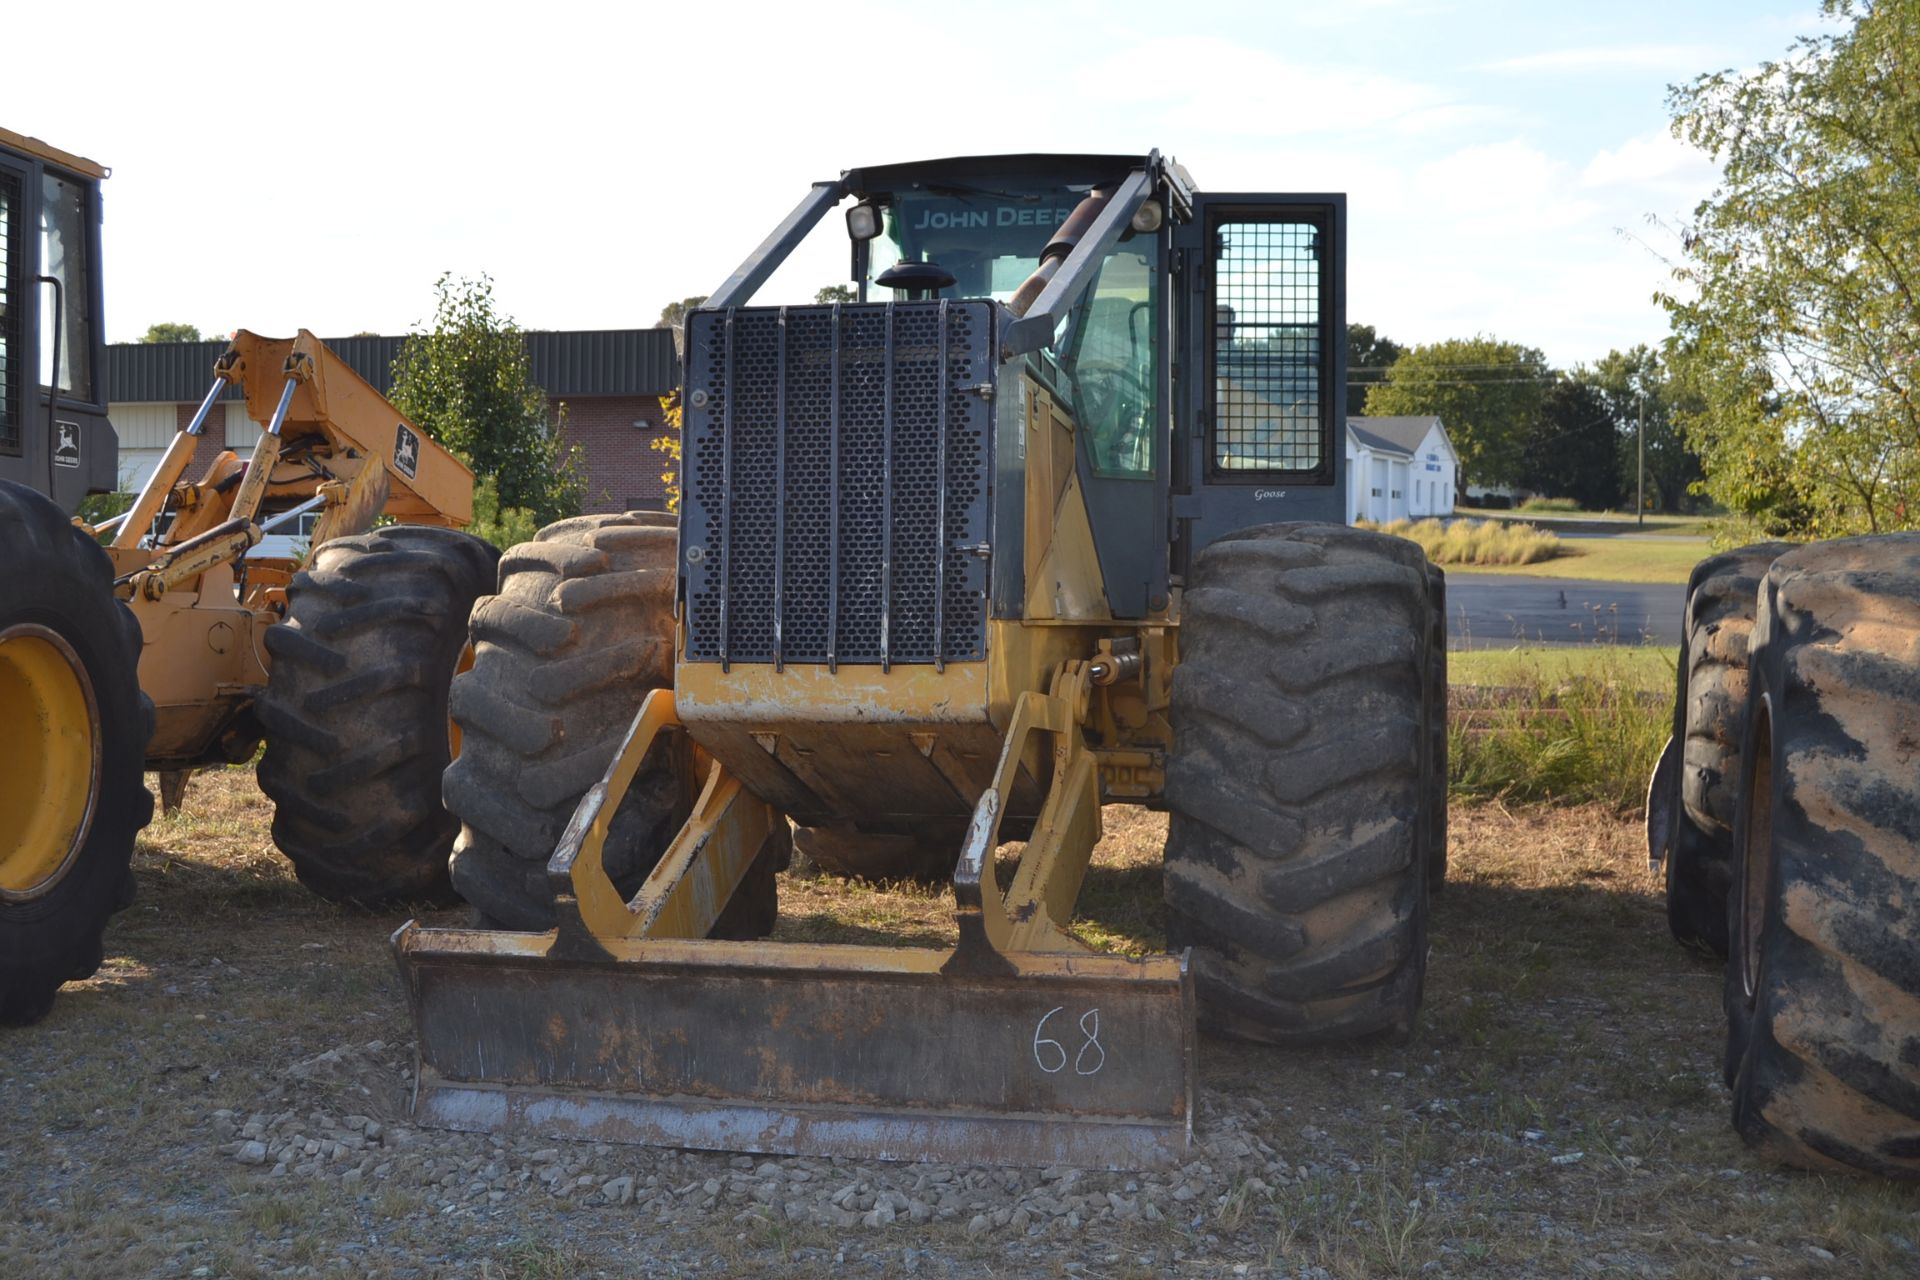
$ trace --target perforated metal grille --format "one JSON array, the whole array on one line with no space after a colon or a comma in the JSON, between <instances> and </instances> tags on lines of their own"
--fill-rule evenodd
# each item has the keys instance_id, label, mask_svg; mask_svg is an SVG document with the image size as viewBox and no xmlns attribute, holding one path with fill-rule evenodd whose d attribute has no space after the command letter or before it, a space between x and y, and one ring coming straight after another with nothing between
<instances>
[{"instance_id":1,"label":"perforated metal grille","mask_svg":"<svg viewBox=\"0 0 1920 1280\"><path fill-rule=\"evenodd\" d=\"M23 362L22 303L19 256L24 252L20 242L20 179L12 172L0 171L0 454L18 456L21 452L21 419L20 386Z\"/></svg>"},{"instance_id":2,"label":"perforated metal grille","mask_svg":"<svg viewBox=\"0 0 1920 1280\"><path fill-rule=\"evenodd\" d=\"M1314 224L1297 221L1226 222L1217 228L1215 275L1214 459L1217 467L1230 470L1299 471L1317 469L1324 460L1325 337L1321 325L1321 234Z\"/></svg>"},{"instance_id":3,"label":"perforated metal grille","mask_svg":"<svg viewBox=\"0 0 1920 1280\"><path fill-rule=\"evenodd\" d=\"M682 553L687 580L687 657L699 661L871 664L978 660L985 650L990 404L974 390L991 377L992 313L988 304L927 302L696 312L689 325L683 479Z\"/></svg>"}]
</instances>

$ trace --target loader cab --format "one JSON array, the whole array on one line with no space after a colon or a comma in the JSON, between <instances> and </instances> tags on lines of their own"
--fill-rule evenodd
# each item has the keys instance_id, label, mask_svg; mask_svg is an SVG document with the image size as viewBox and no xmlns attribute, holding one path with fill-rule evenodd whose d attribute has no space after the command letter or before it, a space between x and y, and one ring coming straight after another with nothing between
<instances>
[{"instance_id":1,"label":"loader cab","mask_svg":"<svg viewBox=\"0 0 1920 1280\"><path fill-rule=\"evenodd\" d=\"M1344 196L1337 195L1216 194L1197 190L1181 166L1152 157L1042 155L968 158L854 171L847 177L862 211L847 218L860 299L913 296L881 284L904 264L928 264L951 274L954 282L931 296L1012 302L1053 236L1094 189L1117 190L1130 172L1146 167L1150 182L1117 238L1093 264L1087 281L1033 359L1066 402L1081 432L1081 479L1114 615L1138 618L1159 609L1199 548L1233 530L1282 520L1342 520L1340 405L1344 405Z\"/></svg>"},{"instance_id":2,"label":"loader cab","mask_svg":"<svg viewBox=\"0 0 1920 1280\"><path fill-rule=\"evenodd\" d=\"M108 172L102 165L0 128L0 477L41 491L70 513L85 495L117 489L118 443L108 420L100 261L100 182Z\"/></svg>"},{"instance_id":3,"label":"loader cab","mask_svg":"<svg viewBox=\"0 0 1920 1280\"><path fill-rule=\"evenodd\" d=\"M710 518L713 542L755 553L733 524L763 504L770 562L784 564L787 544L772 536L796 520L788 466L819 453L835 476L834 448L873 449L898 438L889 424L868 441L836 426L819 446L783 427L758 437L766 423L804 421L802 383L815 377L822 421L847 423L840 397L863 383L911 391L917 368L952 362L945 376L993 401L991 480L976 485L967 460L924 483L954 500L930 506L936 532L932 594L966 605L977 564L962 549L977 546L990 561L989 614L996 619L1032 616L1036 539L1051 536L1046 516L1028 519L1029 445L1053 437L1030 422L1035 387L1065 416L1071 442L1030 456L1057 482L1070 470L1086 512L1105 612L1116 621L1162 616L1198 550L1237 529L1286 520L1343 520L1344 196L1212 193L1199 190L1182 166L1153 154L966 157L851 170L814 190L707 302L690 326L688 446L697 460L711 450L710 477L690 466L683 530ZM809 308L749 309L755 291L831 209L844 206L856 303L830 319ZM880 304L901 303L900 324L959 334L923 310L932 301L977 315L991 335L977 371L961 376L962 343L938 358L929 339L894 334ZM695 563L687 587L697 601L714 597L712 630L732 634L712 579L742 579L723 559ZM735 359L742 379L783 370L730 428L716 386L731 385ZM949 397L947 426L971 439L972 400ZM741 481L765 464L770 496L743 503ZM864 489L840 492L823 480L828 508L867 503ZM981 489L990 490L990 529L976 538L973 517ZM874 575L897 573L885 535L876 540ZM839 582L845 569L827 538L828 579ZM892 421L894 401L873 396L876 421ZM886 531L898 522L884 501L875 514ZM783 583L771 568L757 574L776 595ZM893 482L876 481L878 496L901 492Z\"/></svg>"}]
</instances>

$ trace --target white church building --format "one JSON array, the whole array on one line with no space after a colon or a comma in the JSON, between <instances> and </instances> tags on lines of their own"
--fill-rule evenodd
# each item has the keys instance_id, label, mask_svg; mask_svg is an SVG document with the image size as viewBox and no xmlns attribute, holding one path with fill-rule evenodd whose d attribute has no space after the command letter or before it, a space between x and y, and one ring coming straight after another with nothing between
<instances>
[{"instance_id":1,"label":"white church building","mask_svg":"<svg viewBox=\"0 0 1920 1280\"><path fill-rule=\"evenodd\" d=\"M1446 517L1454 512L1459 460L1438 416L1401 416L1397 417L1350 417L1347 422L1346 449L1349 520L1383 522L1405 518Z\"/></svg>"}]
</instances>

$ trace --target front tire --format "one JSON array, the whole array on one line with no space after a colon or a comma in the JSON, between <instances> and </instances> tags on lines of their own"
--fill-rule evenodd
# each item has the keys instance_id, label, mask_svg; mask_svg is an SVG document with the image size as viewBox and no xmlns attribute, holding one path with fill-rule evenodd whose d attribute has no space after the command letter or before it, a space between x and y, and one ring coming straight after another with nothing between
<instances>
[{"instance_id":1,"label":"front tire","mask_svg":"<svg viewBox=\"0 0 1920 1280\"><path fill-rule=\"evenodd\" d=\"M1665 779L1668 828L1664 866L1669 927L1676 941L1724 957L1728 951L1727 907L1731 875L1734 787L1741 770L1740 750L1746 727L1749 637L1753 629L1759 582L1774 559L1792 549L1791 543L1769 542L1742 547L1701 561L1690 574L1679 657L1673 735L1675 775Z\"/></svg>"},{"instance_id":2,"label":"front tire","mask_svg":"<svg viewBox=\"0 0 1920 1280\"><path fill-rule=\"evenodd\" d=\"M1433 724L1432 601L1425 557L1415 543L1331 524L1281 524L1248 529L1208 546L1197 558L1183 602L1181 661L1172 682L1173 747L1164 790L1170 815L1165 874L1169 944L1194 947L1201 1022L1213 1032L1273 1043L1318 1042L1412 1028L1423 988L1436 788Z\"/></svg>"},{"instance_id":3,"label":"front tire","mask_svg":"<svg viewBox=\"0 0 1920 1280\"><path fill-rule=\"evenodd\" d=\"M1789 1164L1817 1170L1850 1169L1899 1178L1920 1178L1920 970L1920 777L1913 760L1920 733L1920 533L1818 543L1778 558L1764 576L1752 645L1748 713L1734 831L1729 930L1734 944L1726 969L1727 1059L1734 1127L1748 1143Z\"/></svg>"},{"instance_id":4,"label":"front tire","mask_svg":"<svg viewBox=\"0 0 1920 1280\"><path fill-rule=\"evenodd\" d=\"M462 751L444 776L445 801L462 824L452 857L452 886L493 926L534 932L554 927L555 914L545 868L581 797L605 772L648 692L672 686L677 540L673 515L631 512L563 519L501 557L498 593L481 601L473 612L474 665L454 680L451 713L462 734ZM692 798L673 742L660 742L638 772L612 824L603 854L606 871L622 894L632 895L673 838ZM723 912L713 936L756 937L771 931L777 911L776 876L790 852L781 823Z\"/></svg>"},{"instance_id":5,"label":"front tire","mask_svg":"<svg viewBox=\"0 0 1920 1280\"><path fill-rule=\"evenodd\" d=\"M22 485L0 484L0 700L0 915L0 1025L26 1025L46 1016L62 983L92 976L103 959L102 937L109 916L132 900L130 858L137 833L151 819L153 802L143 783L144 752L153 730L153 708L137 686L141 631L130 610L113 596L111 563L105 553L49 500Z\"/></svg>"},{"instance_id":6,"label":"front tire","mask_svg":"<svg viewBox=\"0 0 1920 1280\"><path fill-rule=\"evenodd\" d=\"M465 647L473 602L490 586L499 552L475 536L445 527L397 525L321 544L288 589L288 618L266 631L265 644L272 661L267 688L255 704L268 741L257 772L260 789L275 803L272 837L305 885L328 900L366 907L418 901L445 901L450 895L447 862L458 825L441 802L441 777L451 758L448 710L449 686Z\"/></svg>"}]
</instances>

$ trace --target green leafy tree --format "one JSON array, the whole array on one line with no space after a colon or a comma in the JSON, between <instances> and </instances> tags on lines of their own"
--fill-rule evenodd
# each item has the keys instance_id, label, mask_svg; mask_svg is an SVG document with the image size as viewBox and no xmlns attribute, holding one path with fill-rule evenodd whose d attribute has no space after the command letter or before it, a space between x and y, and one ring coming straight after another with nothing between
<instances>
[{"instance_id":1,"label":"green leafy tree","mask_svg":"<svg viewBox=\"0 0 1920 1280\"><path fill-rule=\"evenodd\" d=\"M820 288L815 294L815 304L852 303L858 299L854 288L844 284L831 284Z\"/></svg>"},{"instance_id":2,"label":"green leafy tree","mask_svg":"<svg viewBox=\"0 0 1920 1280\"><path fill-rule=\"evenodd\" d=\"M1675 379L1663 354L1642 344L1626 351L1613 350L1593 365L1577 367L1572 378L1593 388L1605 401L1616 441L1616 469L1621 500L1630 504L1634 498L1642 414L1644 409L1645 463L1645 493L1650 509L1672 513L1695 510L1703 474L1699 456L1690 448L1680 427L1680 415L1699 411L1701 399Z\"/></svg>"},{"instance_id":3,"label":"green leafy tree","mask_svg":"<svg viewBox=\"0 0 1920 1280\"><path fill-rule=\"evenodd\" d=\"M201 331L195 326L184 323L163 322L150 325L144 336L139 340L144 344L175 343L195 343L203 341Z\"/></svg>"},{"instance_id":4,"label":"green leafy tree","mask_svg":"<svg viewBox=\"0 0 1920 1280\"><path fill-rule=\"evenodd\" d=\"M663 307L655 328L684 329L687 314L706 301L707 295L693 295L677 301L670 302Z\"/></svg>"},{"instance_id":5,"label":"green leafy tree","mask_svg":"<svg viewBox=\"0 0 1920 1280\"><path fill-rule=\"evenodd\" d=\"M1388 369L1385 382L1368 390L1365 405L1367 415L1438 415L1461 459L1461 485L1511 485L1521 483L1525 442L1539 417L1546 391L1554 377L1541 350L1481 336L1416 346L1404 352Z\"/></svg>"},{"instance_id":6,"label":"green leafy tree","mask_svg":"<svg viewBox=\"0 0 1920 1280\"><path fill-rule=\"evenodd\" d=\"M1920 7L1909 0L1826 0L1822 11L1846 29L1796 42L1784 58L1749 73L1727 71L1701 77L1671 92L1675 134L1714 156L1723 170L1720 185L1693 214L1674 291L1662 298L1674 326L1668 349L1677 379L1699 402L1677 416L1704 464L1707 493L1760 527L1809 537L1913 527L1920 513L1920 405L1914 395L1920 343L1920 115Z\"/></svg>"},{"instance_id":7,"label":"green leafy tree","mask_svg":"<svg viewBox=\"0 0 1920 1280\"><path fill-rule=\"evenodd\" d=\"M1348 324L1346 346L1348 384L1346 390L1347 412L1349 416L1362 416L1368 390L1385 380L1385 370L1399 358L1404 348L1383 335L1378 335L1372 325Z\"/></svg>"},{"instance_id":8,"label":"green leafy tree","mask_svg":"<svg viewBox=\"0 0 1920 1280\"><path fill-rule=\"evenodd\" d=\"M436 281L437 306L430 330L407 336L393 364L391 399L398 409L462 459L476 473L475 532L503 547L543 525L579 512L584 485L573 449L563 443L564 406L556 421L550 420L547 395L533 381L523 333L495 308L490 278L459 279L448 274Z\"/></svg>"},{"instance_id":9,"label":"green leafy tree","mask_svg":"<svg viewBox=\"0 0 1920 1280\"><path fill-rule=\"evenodd\" d=\"M1622 486L1618 469L1618 436L1609 403L1595 386L1575 378L1563 378L1552 383L1543 394L1539 418L1523 443L1521 485L1549 496L1573 499L1584 510L1602 510L1618 506Z\"/></svg>"}]
</instances>

